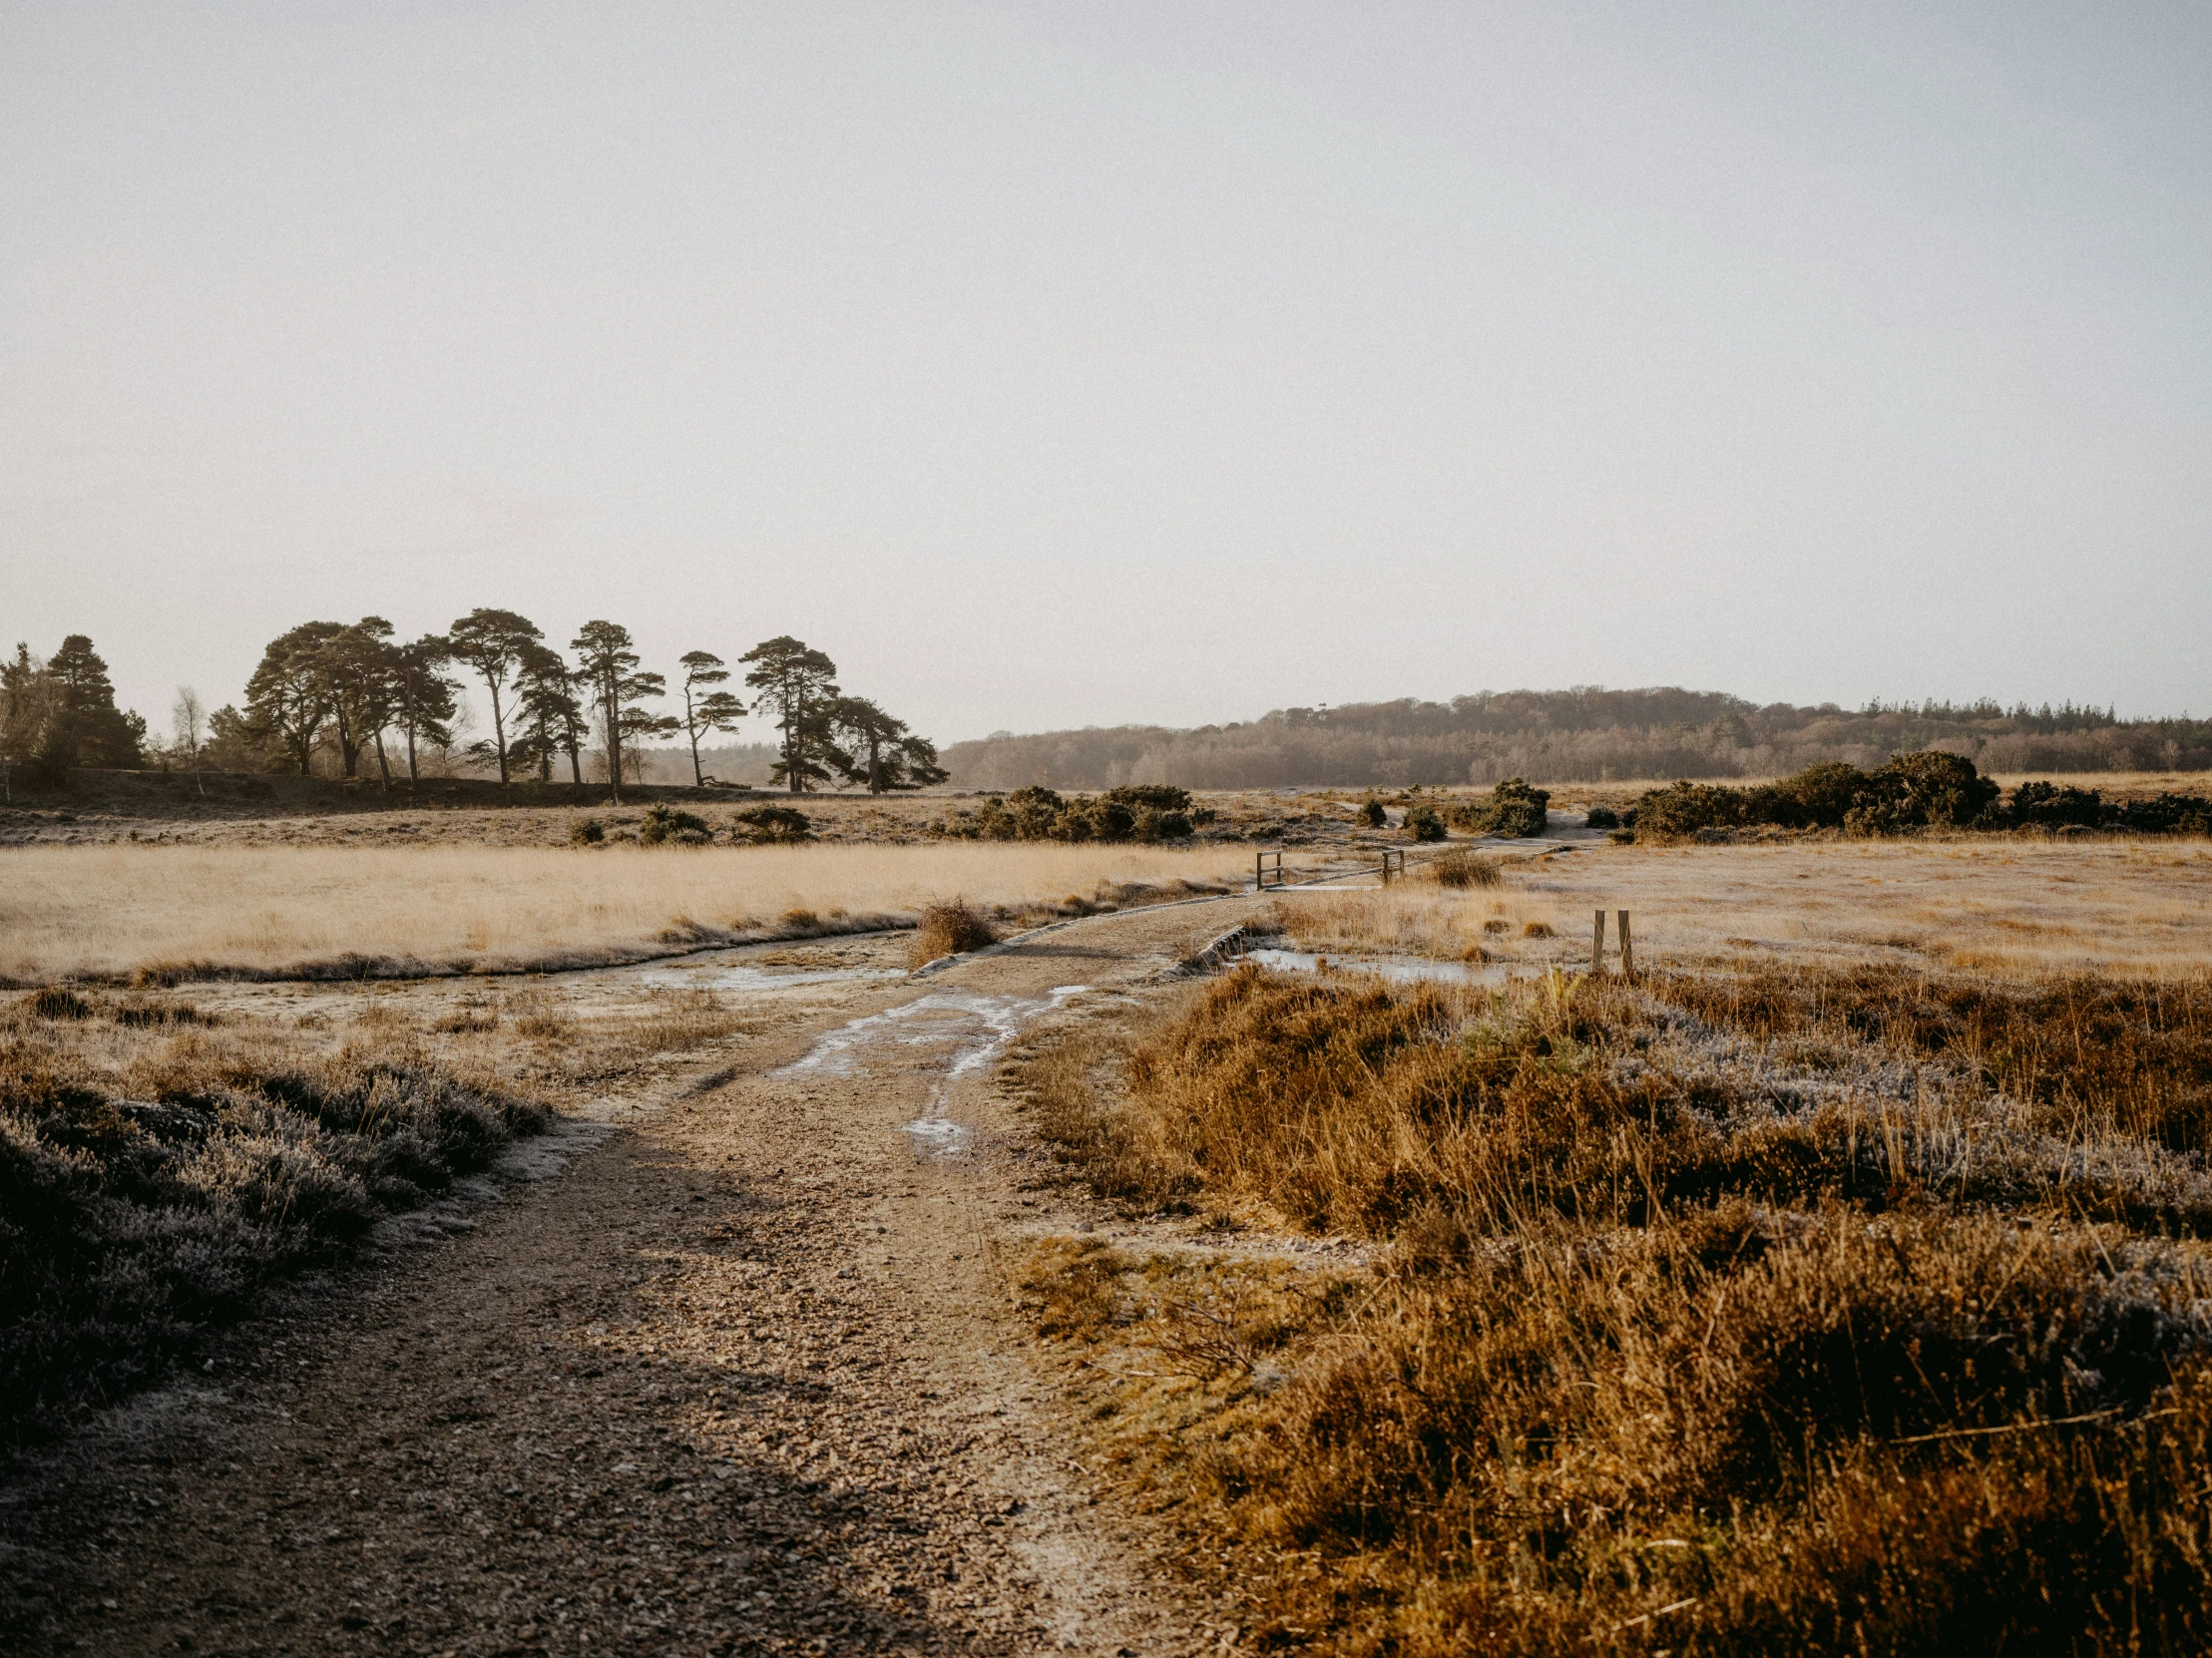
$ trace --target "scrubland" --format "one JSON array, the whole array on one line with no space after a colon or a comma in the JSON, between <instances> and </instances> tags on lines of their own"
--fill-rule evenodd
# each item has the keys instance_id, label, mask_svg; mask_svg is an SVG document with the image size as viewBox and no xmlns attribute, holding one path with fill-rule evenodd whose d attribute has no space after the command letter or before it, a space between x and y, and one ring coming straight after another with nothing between
<instances>
[{"instance_id":1,"label":"scrubland","mask_svg":"<svg viewBox=\"0 0 2212 1658\"><path fill-rule=\"evenodd\" d=\"M1204 849L948 843L940 845L582 850L441 848L262 849L159 846L27 847L0 852L0 981L36 985L71 977L158 982L227 974L350 976L582 966L634 958L672 946L908 924L926 903L956 898L1022 915L1124 903L1134 888L1165 897L1240 875L1248 854Z\"/></svg>"},{"instance_id":2,"label":"scrubland","mask_svg":"<svg viewBox=\"0 0 2212 1658\"><path fill-rule=\"evenodd\" d=\"M1639 978L1557 971L1492 988L1387 985L1355 971L1273 976L1249 969L1078 1027L1007 1073L1072 1174L1123 1209L1140 1241L1047 1240L1023 1274L1036 1326L1060 1351L1106 1464L1177 1531L1186 1568L1242 1603L1247 1645L1360 1653L2187 1653L2212 1644L2212 984L2201 934L2206 860L2176 847L1989 848L1921 845L1612 853L1508 869L1504 889L1286 895L1278 914L1306 947L1457 955L1490 918L1586 924L1597 901L1637 914Z\"/></svg>"},{"instance_id":3,"label":"scrubland","mask_svg":"<svg viewBox=\"0 0 2212 1658\"><path fill-rule=\"evenodd\" d=\"M2097 840L2073 842L1916 838L1896 841L1829 841L1765 846L1582 848L1567 853L1495 859L1503 886L1454 892L1423 875L1383 890L1290 892L1277 901L1282 924L1314 949L1385 950L1458 960L1478 950L1494 961L1587 962L1593 910L1630 910L1639 960L1693 968L1771 959L1842 964L1888 962L2002 973L2111 972L2183 978L2201 975L2212 960L2212 848L2199 840ZM1552 929L1555 942L1523 940L1531 923Z\"/></svg>"}]
</instances>

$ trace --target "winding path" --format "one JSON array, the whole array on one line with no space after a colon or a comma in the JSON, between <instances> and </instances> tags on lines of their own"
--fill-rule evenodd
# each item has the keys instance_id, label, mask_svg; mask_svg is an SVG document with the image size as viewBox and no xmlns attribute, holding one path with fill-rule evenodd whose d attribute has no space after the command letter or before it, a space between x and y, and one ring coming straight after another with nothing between
<instances>
[{"instance_id":1,"label":"winding path","mask_svg":"<svg viewBox=\"0 0 2212 1658\"><path fill-rule=\"evenodd\" d=\"M43 1548L14 1560L61 1608L42 1641L51 1651L284 1653L1182 1653L1217 1639L1163 1584L1069 1450L1007 1291L1008 1243L1024 1231L1078 1220L1003 1110L990 1063L1029 1020L1136 988L1255 906L1232 902L1097 919L958 964L922 983L868 984L711 1054L556 1177L519 1188L451 1241L404 1255L318 1306L246 1331L240 1372L113 1414L32 1502Z\"/></svg>"}]
</instances>

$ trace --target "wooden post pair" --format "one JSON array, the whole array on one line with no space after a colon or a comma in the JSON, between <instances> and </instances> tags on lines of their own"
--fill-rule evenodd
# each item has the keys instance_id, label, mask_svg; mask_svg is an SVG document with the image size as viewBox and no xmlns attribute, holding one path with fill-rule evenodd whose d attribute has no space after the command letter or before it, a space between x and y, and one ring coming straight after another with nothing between
<instances>
[{"instance_id":1,"label":"wooden post pair","mask_svg":"<svg viewBox=\"0 0 2212 1658\"><path fill-rule=\"evenodd\" d=\"M1633 978L1633 957L1629 910L1621 909L1616 912L1622 976ZM1590 970L1592 974L1602 973L1605 937L1606 913L1602 908L1594 912L1592 952Z\"/></svg>"}]
</instances>

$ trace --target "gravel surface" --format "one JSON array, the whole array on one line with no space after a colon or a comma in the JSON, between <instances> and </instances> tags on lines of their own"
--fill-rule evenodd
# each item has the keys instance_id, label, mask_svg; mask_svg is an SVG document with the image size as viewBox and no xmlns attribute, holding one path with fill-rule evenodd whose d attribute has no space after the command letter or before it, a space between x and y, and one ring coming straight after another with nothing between
<instances>
[{"instance_id":1,"label":"gravel surface","mask_svg":"<svg viewBox=\"0 0 2212 1658\"><path fill-rule=\"evenodd\" d=\"M12 1651L272 1653L1197 1652L1218 1638L1151 1561L1140 1529L1096 1495L1010 1298L1002 1260L1016 1236L1080 1224L997 1096L990 1061L1047 1010L1139 987L1254 906L1232 902L1097 919L913 983L847 985L697 1062L599 1136L577 1133L569 1167L484 1208L446 1241L401 1253L324 1298L244 1331L216 1375L113 1414L0 1491Z\"/></svg>"}]
</instances>

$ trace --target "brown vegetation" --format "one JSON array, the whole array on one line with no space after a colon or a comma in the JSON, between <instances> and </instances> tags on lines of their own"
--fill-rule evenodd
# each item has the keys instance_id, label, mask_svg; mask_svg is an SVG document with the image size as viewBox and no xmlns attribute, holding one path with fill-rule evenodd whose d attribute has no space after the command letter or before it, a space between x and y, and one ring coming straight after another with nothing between
<instances>
[{"instance_id":1,"label":"brown vegetation","mask_svg":"<svg viewBox=\"0 0 2212 1658\"><path fill-rule=\"evenodd\" d=\"M1132 1483L1179 1517L1194 1568L1242 1583L1259 1643L1358 1652L1698 1653L2192 1652L2212 1638L2212 1510L2196 1465L2212 1445L2208 1128L2212 1126L2212 985L2169 981L1996 983L1978 976L1772 966L1746 975L1541 981L1495 994L1238 971L1143 1031L1079 1036L1021 1070L1043 1133L1104 1192L1135 1210L1212 1210L1222 1224L1344 1238L1365 1254L1254 1298L1248 1245L1229 1282L1200 1257L1056 1245L1029 1275L1041 1316L1080 1355L1106 1446Z\"/></svg>"},{"instance_id":2,"label":"brown vegetation","mask_svg":"<svg viewBox=\"0 0 2212 1658\"><path fill-rule=\"evenodd\" d=\"M937 902L926 905L921 912L910 953L911 963L917 967L952 955L973 951L998 941L998 933L989 920L962 897L949 902Z\"/></svg>"}]
</instances>

